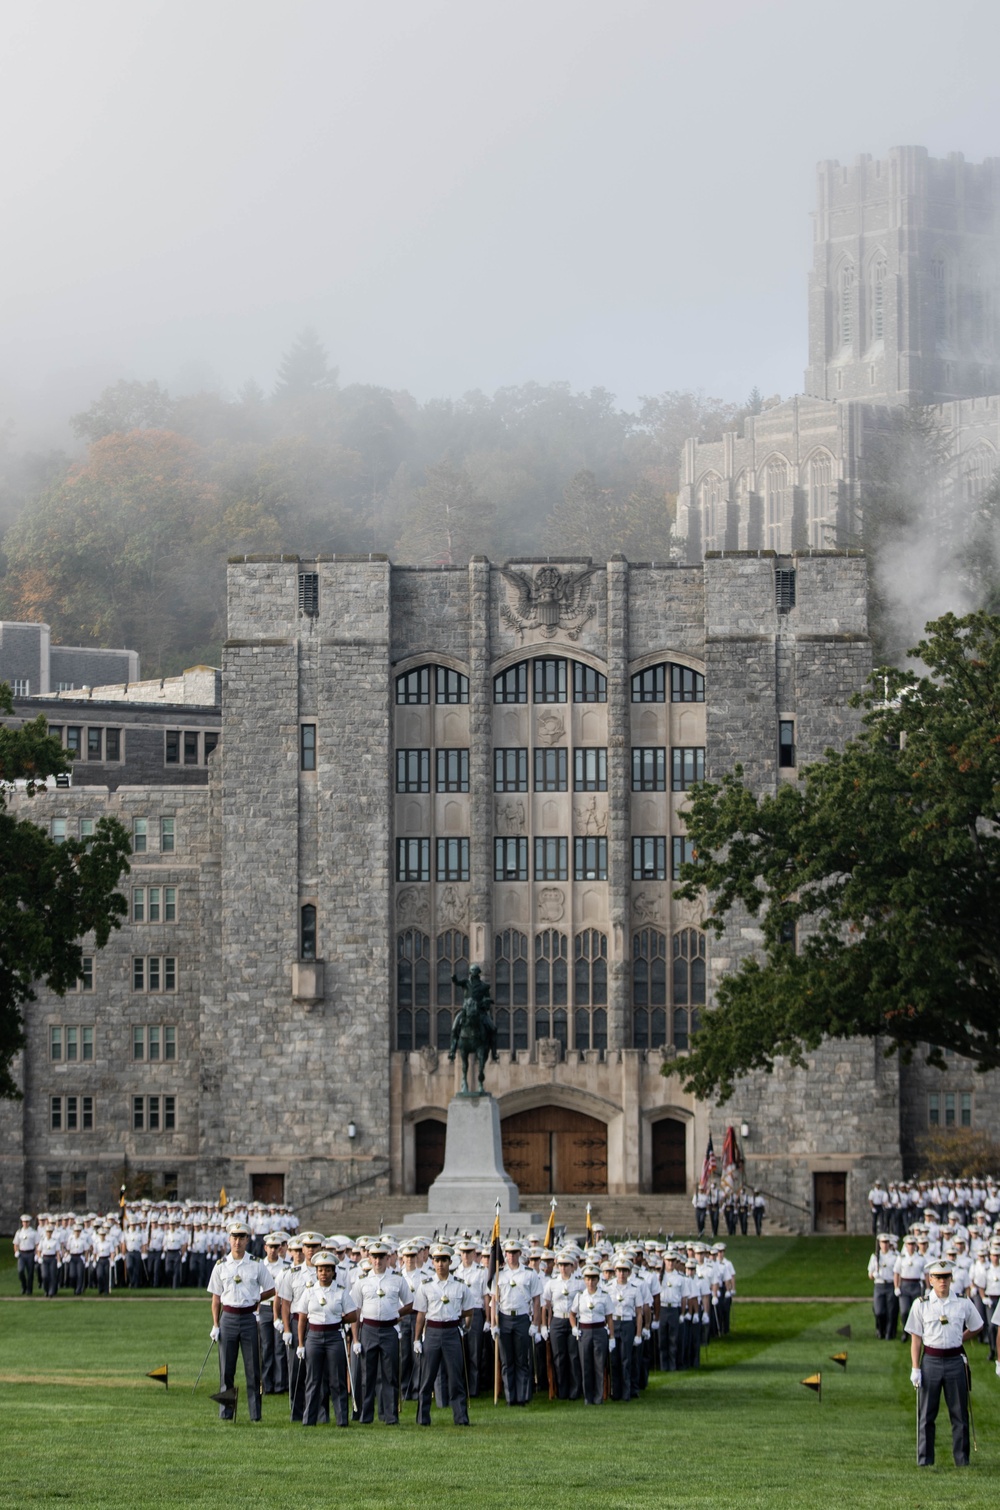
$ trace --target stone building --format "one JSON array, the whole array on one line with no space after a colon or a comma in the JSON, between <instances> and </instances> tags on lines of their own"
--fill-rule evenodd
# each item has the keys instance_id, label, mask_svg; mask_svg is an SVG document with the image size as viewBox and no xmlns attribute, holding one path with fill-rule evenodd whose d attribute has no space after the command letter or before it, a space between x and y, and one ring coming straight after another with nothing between
<instances>
[{"instance_id":1,"label":"stone building","mask_svg":"<svg viewBox=\"0 0 1000 1510\"><path fill-rule=\"evenodd\" d=\"M864 560L848 553L729 552L688 567L549 559L428 569L393 568L384 558L246 559L230 564L229 633L221 675L198 670L171 681L17 702L21 717L43 710L78 755L71 783L18 805L57 834L76 835L107 811L134 834L129 923L88 959L80 989L60 999L43 992L29 1012L21 1104L0 1106L0 1222L28 1206L105 1204L123 1166L183 1195L217 1189L302 1203L349 1189L422 1193L441 1167L445 1113L458 1081L446 1053L456 996L451 977L479 961L493 986L501 1057L488 1082L499 1101L507 1167L524 1193L691 1194L709 1136L745 1123L749 1177L774 1195L790 1224L861 1225L870 1181L899 1171L910 1133L899 1066L871 1044L830 1044L813 1056L809 1070L751 1077L725 1109L699 1104L683 1090L684 1049L717 980L759 937L737 921L720 942L705 937L697 906L672 900L672 878L685 853L684 790L703 773L718 777L739 761L757 790L771 790L856 728L847 700L868 671ZM103 730L102 760L87 758L92 729Z\"/></svg>"},{"instance_id":2,"label":"stone building","mask_svg":"<svg viewBox=\"0 0 1000 1510\"><path fill-rule=\"evenodd\" d=\"M998 466L1000 440L1000 158L971 165L958 152L936 161L923 148L902 146L878 161L865 154L850 168L831 161L819 164L808 302L808 358L804 394L747 419L742 430L713 443L685 443L677 521L690 561L711 549L818 548L849 543L877 449L902 404L928 406L951 455L951 484L964 502L983 496Z\"/></svg>"}]
</instances>

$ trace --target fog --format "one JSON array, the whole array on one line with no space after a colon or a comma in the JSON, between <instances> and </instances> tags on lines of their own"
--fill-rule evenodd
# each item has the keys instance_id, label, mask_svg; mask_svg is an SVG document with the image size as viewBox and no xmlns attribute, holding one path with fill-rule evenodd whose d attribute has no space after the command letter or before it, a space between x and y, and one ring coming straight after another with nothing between
<instances>
[{"instance_id":1,"label":"fog","mask_svg":"<svg viewBox=\"0 0 1000 1510\"><path fill-rule=\"evenodd\" d=\"M694 387L738 401L756 384L765 394L800 391L806 355L805 296L815 161L912 142L978 159L1000 151L994 89L1000 7L960 0L944 9L925 0L849 0L835 7L780 0L687 7L636 0L373 1L361 7L316 0L141 0L53 0L7 11L0 96L6 231L0 287L0 408L28 438L42 415L66 416L121 376L230 393L251 377L269 391L282 353L300 328L315 326L344 380L410 390L419 400L534 380L607 387L628 407L642 394Z\"/></svg>"}]
</instances>

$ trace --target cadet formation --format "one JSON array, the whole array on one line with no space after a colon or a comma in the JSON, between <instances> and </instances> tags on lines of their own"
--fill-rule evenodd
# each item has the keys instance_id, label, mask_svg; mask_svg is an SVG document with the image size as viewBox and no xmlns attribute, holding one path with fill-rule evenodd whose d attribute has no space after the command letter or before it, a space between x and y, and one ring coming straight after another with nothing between
<instances>
[{"instance_id":1,"label":"cadet formation","mask_svg":"<svg viewBox=\"0 0 1000 1510\"><path fill-rule=\"evenodd\" d=\"M873 1310L876 1338L889 1342L899 1339L910 1344L911 1382L917 1392L917 1462L921 1467L935 1464L935 1423L943 1397L952 1426L952 1448L955 1465L968 1466L970 1445L970 1371L966 1347L971 1341L986 1347L1000 1377L996 1340L1000 1318L1000 1193L994 1179L970 1182L940 1182L923 1185L884 1185L878 1180L869 1195L876 1245L867 1272L873 1285ZM913 1219L900 1231L902 1217Z\"/></svg>"}]
</instances>

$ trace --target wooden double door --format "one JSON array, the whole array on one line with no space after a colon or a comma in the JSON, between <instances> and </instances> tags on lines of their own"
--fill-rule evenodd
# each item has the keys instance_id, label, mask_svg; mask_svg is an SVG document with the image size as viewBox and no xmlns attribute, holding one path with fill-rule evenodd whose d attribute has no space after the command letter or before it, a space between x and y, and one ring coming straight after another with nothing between
<instances>
[{"instance_id":1,"label":"wooden double door","mask_svg":"<svg viewBox=\"0 0 1000 1510\"><path fill-rule=\"evenodd\" d=\"M607 1192L607 1126L600 1121L579 1112L556 1106L542 1106L504 1118L502 1122L502 1144L505 1169L521 1191L537 1194L598 1194Z\"/></svg>"}]
</instances>

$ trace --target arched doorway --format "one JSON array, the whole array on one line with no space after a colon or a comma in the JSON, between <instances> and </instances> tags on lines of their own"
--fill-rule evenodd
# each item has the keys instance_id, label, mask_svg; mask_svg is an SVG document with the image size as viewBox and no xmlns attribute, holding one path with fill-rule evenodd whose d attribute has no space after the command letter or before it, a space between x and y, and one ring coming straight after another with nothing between
<instances>
[{"instance_id":1,"label":"arched doorway","mask_svg":"<svg viewBox=\"0 0 1000 1510\"><path fill-rule=\"evenodd\" d=\"M540 1194L554 1193L587 1194L607 1192L607 1127L603 1122L579 1112L556 1106L544 1106L508 1116L501 1121L504 1168L522 1191Z\"/></svg>"},{"instance_id":2,"label":"arched doorway","mask_svg":"<svg viewBox=\"0 0 1000 1510\"><path fill-rule=\"evenodd\" d=\"M446 1123L433 1119L427 1119L414 1124L415 1194L426 1194L430 1186L443 1169L445 1156Z\"/></svg>"},{"instance_id":3,"label":"arched doorway","mask_svg":"<svg viewBox=\"0 0 1000 1510\"><path fill-rule=\"evenodd\" d=\"M652 1125L652 1192L656 1194L685 1194L687 1189L686 1166L686 1127L684 1122L671 1118L665 1118Z\"/></svg>"}]
</instances>

